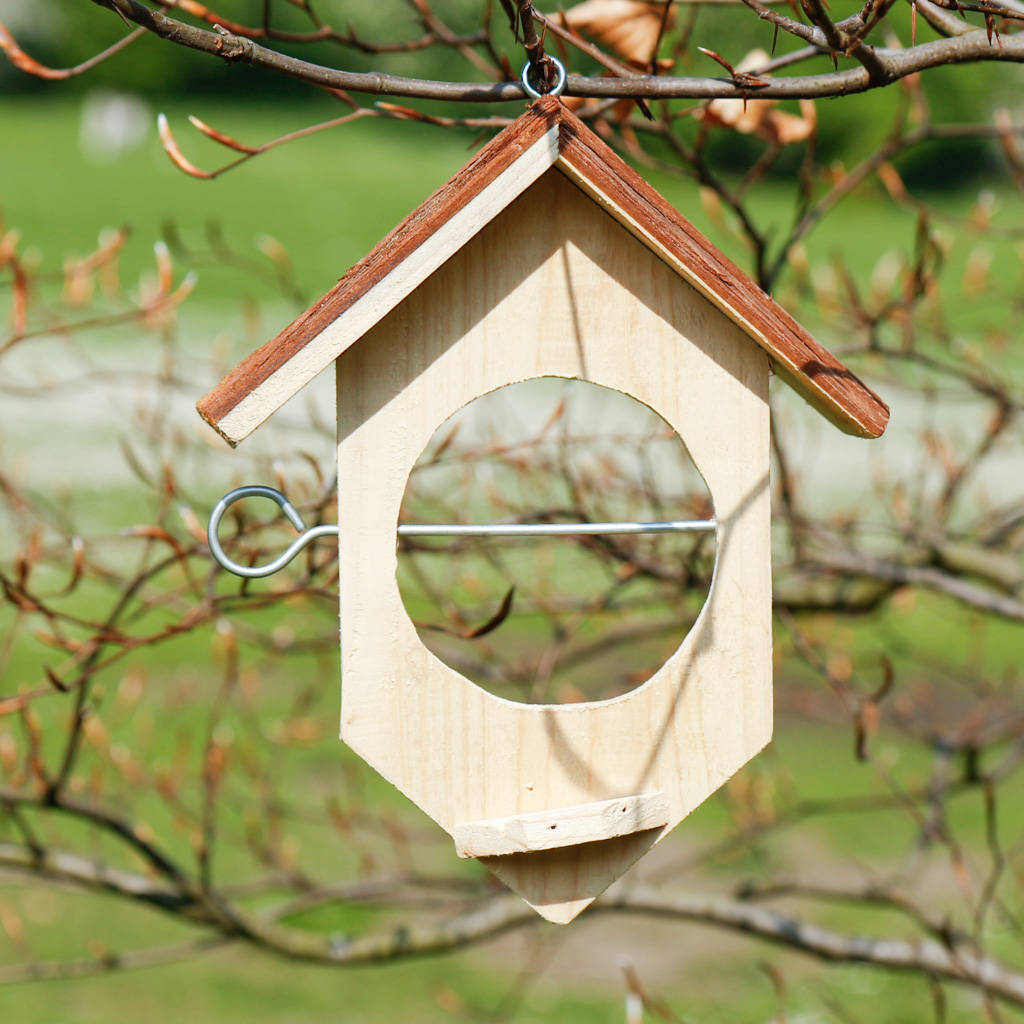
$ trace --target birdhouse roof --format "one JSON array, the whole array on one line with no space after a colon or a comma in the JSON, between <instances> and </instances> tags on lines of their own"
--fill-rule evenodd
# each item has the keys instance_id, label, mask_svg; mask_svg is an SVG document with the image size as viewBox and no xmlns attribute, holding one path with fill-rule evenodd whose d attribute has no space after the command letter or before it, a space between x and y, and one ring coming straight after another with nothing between
<instances>
[{"instance_id":1,"label":"birdhouse roof","mask_svg":"<svg viewBox=\"0 0 1024 1024\"><path fill-rule=\"evenodd\" d=\"M887 405L807 332L557 99L544 96L486 146L460 171L396 227L333 288L280 333L235 367L197 406L201 416L233 446L246 437L343 352L357 341L543 174L556 168L765 350L779 375L840 430L859 437L877 437L885 430L889 413Z\"/></svg>"}]
</instances>

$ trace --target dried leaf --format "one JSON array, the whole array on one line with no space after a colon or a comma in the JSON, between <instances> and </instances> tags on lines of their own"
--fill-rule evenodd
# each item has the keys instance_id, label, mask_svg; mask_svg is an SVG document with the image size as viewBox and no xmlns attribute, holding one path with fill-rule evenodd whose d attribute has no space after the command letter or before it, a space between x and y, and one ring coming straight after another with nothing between
<instances>
[{"instance_id":1,"label":"dried leaf","mask_svg":"<svg viewBox=\"0 0 1024 1024\"><path fill-rule=\"evenodd\" d=\"M1024 159L1019 142L1015 135L1013 123L1009 111L1005 108L1000 108L995 111L994 117L995 125L1004 154L1020 187L1024 187Z\"/></svg>"},{"instance_id":2,"label":"dried leaf","mask_svg":"<svg viewBox=\"0 0 1024 1024\"><path fill-rule=\"evenodd\" d=\"M82 731L87 741L95 748L102 751L108 747L110 738L106 727L95 713L89 715L83 720Z\"/></svg>"},{"instance_id":3,"label":"dried leaf","mask_svg":"<svg viewBox=\"0 0 1024 1024\"><path fill-rule=\"evenodd\" d=\"M11 320L12 332L15 337L23 333L27 325L29 281L21 261L17 258L16 251L20 236L16 230L10 230L0 240L0 268L10 265L13 277L12 310Z\"/></svg>"},{"instance_id":4,"label":"dried leaf","mask_svg":"<svg viewBox=\"0 0 1024 1024\"><path fill-rule=\"evenodd\" d=\"M511 586L504 596L498 609L494 615L480 626L461 634L464 639L474 639L485 635L498 628L507 617L512 609L515 587Z\"/></svg>"},{"instance_id":5,"label":"dried leaf","mask_svg":"<svg viewBox=\"0 0 1024 1024\"><path fill-rule=\"evenodd\" d=\"M911 197L896 168L887 161L881 164L876 173L891 198L899 202L908 202Z\"/></svg>"},{"instance_id":6,"label":"dried leaf","mask_svg":"<svg viewBox=\"0 0 1024 1024\"><path fill-rule=\"evenodd\" d=\"M993 261L993 254L990 250L982 246L976 246L970 253L966 261L963 278L963 290L966 295L979 295L984 292L988 281L989 272Z\"/></svg>"},{"instance_id":7,"label":"dried leaf","mask_svg":"<svg viewBox=\"0 0 1024 1024\"><path fill-rule=\"evenodd\" d=\"M64 275L63 301L70 307L83 307L88 305L93 298L95 280L94 275L84 263L79 261L70 261L65 264Z\"/></svg>"},{"instance_id":8,"label":"dried leaf","mask_svg":"<svg viewBox=\"0 0 1024 1024\"><path fill-rule=\"evenodd\" d=\"M191 536L201 543L206 543L207 539L207 532L205 528L194 511L188 506L184 504L179 504L178 508L179 514L186 528Z\"/></svg>"},{"instance_id":9,"label":"dried leaf","mask_svg":"<svg viewBox=\"0 0 1024 1024\"><path fill-rule=\"evenodd\" d=\"M288 272L292 267L291 258L287 249L279 240L268 234L261 234L257 240L258 249L281 271Z\"/></svg>"},{"instance_id":10,"label":"dried leaf","mask_svg":"<svg viewBox=\"0 0 1024 1024\"><path fill-rule=\"evenodd\" d=\"M44 672L51 685L58 691L64 693L69 691L69 686L62 681L50 667L43 665Z\"/></svg>"},{"instance_id":11,"label":"dried leaf","mask_svg":"<svg viewBox=\"0 0 1024 1024\"><path fill-rule=\"evenodd\" d=\"M188 119L198 130L208 137L226 147L245 154L254 154L258 152L258 148L245 145L228 135L213 128L194 115L189 115Z\"/></svg>"},{"instance_id":12,"label":"dried leaf","mask_svg":"<svg viewBox=\"0 0 1024 1024\"><path fill-rule=\"evenodd\" d=\"M199 168L184 157L170 129L166 116L162 112L158 116L158 132L164 149L174 164L185 173L200 179L209 179L214 175Z\"/></svg>"},{"instance_id":13,"label":"dried leaf","mask_svg":"<svg viewBox=\"0 0 1024 1024\"><path fill-rule=\"evenodd\" d=\"M35 77L47 80L62 80L69 77L68 71L60 69L53 69L41 64L23 51L3 24L0 22L0 49L11 63L20 70Z\"/></svg>"},{"instance_id":14,"label":"dried leaf","mask_svg":"<svg viewBox=\"0 0 1024 1024\"><path fill-rule=\"evenodd\" d=\"M18 750L17 745L12 735L8 731L0 732L0 767L9 775L13 773L17 765L18 755Z\"/></svg>"},{"instance_id":15,"label":"dried leaf","mask_svg":"<svg viewBox=\"0 0 1024 1024\"><path fill-rule=\"evenodd\" d=\"M157 279L158 291L160 295L167 295L171 290L173 283L173 266L169 249L167 245L162 239L153 244L157 270Z\"/></svg>"},{"instance_id":16,"label":"dried leaf","mask_svg":"<svg viewBox=\"0 0 1024 1024\"><path fill-rule=\"evenodd\" d=\"M813 100L800 100L800 115L777 110L778 101L740 98L713 100L694 110L694 117L707 123L719 125L740 133L756 135L776 145L786 145L804 141L814 133L817 125L816 108ZM756 49L747 54L735 69L716 53L699 47L703 52L726 68L737 83L752 86L768 84L764 79L749 74L749 69L760 67L768 61L768 55L762 50Z\"/></svg>"},{"instance_id":17,"label":"dried leaf","mask_svg":"<svg viewBox=\"0 0 1024 1024\"><path fill-rule=\"evenodd\" d=\"M570 29L587 36L599 45L630 62L647 67L653 56L660 36L664 11L663 7L638 0L586 0L564 12L561 19ZM673 20L669 14L669 28Z\"/></svg>"},{"instance_id":18,"label":"dried leaf","mask_svg":"<svg viewBox=\"0 0 1024 1024\"><path fill-rule=\"evenodd\" d=\"M706 123L716 124L744 134L752 134L778 145L785 145L804 141L812 135L816 128L816 111L813 101L801 100L801 115L776 110L777 100L716 99L695 112L695 116Z\"/></svg>"},{"instance_id":19,"label":"dried leaf","mask_svg":"<svg viewBox=\"0 0 1024 1024\"><path fill-rule=\"evenodd\" d=\"M24 927L21 919L14 907L5 902L0 902L0 928L6 933L13 944L23 950L27 949L26 944Z\"/></svg>"},{"instance_id":20,"label":"dried leaf","mask_svg":"<svg viewBox=\"0 0 1024 1024\"><path fill-rule=\"evenodd\" d=\"M815 105L813 101L805 99L800 101L800 115L774 110L767 116L767 125L774 134L774 141L781 145L785 145L805 141L814 133L817 123Z\"/></svg>"}]
</instances>

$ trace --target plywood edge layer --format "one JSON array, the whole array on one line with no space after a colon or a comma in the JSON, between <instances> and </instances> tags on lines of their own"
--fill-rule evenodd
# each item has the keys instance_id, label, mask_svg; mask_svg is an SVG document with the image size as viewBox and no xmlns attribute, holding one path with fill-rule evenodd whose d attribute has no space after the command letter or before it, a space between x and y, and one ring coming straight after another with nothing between
<instances>
[{"instance_id":1,"label":"plywood edge layer","mask_svg":"<svg viewBox=\"0 0 1024 1024\"><path fill-rule=\"evenodd\" d=\"M476 821L457 825L452 832L458 855L462 858L496 856L548 850L614 838L636 832L663 827L669 820L669 801L663 792L636 795L508 817Z\"/></svg>"}]
</instances>

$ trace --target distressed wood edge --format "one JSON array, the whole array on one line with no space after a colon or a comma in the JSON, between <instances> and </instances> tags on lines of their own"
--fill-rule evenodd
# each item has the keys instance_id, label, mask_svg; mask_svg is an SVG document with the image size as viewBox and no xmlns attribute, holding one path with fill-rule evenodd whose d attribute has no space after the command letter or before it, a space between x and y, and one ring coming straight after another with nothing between
<instances>
[{"instance_id":1,"label":"distressed wood edge","mask_svg":"<svg viewBox=\"0 0 1024 1024\"><path fill-rule=\"evenodd\" d=\"M197 402L195 406L196 410L203 421L219 435L231 448L235 448L243 438L235 438L231 436L223 430L217 421L211 419L204 404L205 398Z\"/></svg>"},{"instance_id":2,"label":"distressed wood edge","mask_svg":"<svg viewBox=\"0 0 1024 1024\"><path fill-rule=\"evenodd\" d=\"M638 832L664 827L669 822L669 805L667 796L660 791L494 819L463 823L454 827L452 834L458 856L462 858L502 856L551 850L610 839Z\"/></svg>"},{"instance_id":3,"label":"distressed wood edge","mask_svg":"<svg viewBox=\"0 0 1024 1024\"><path fill-rule=\"evenodd\" d=\"M525 114L491 140L458 172L393 229L326 294L279 333L243 360L196 404L200 416L234 447L295 393L292 389L283 400L275 395L264 414L259 415L255 423L240 430L224 422L235 408L286 364L346 310L391 273L445 223L509 169L520 157L557 125L563 107L556 99L545 97L530 106Z\"/></svg>"},{"instance_id":4,"label":"distressed wood edge","mask_svg":"<svg viewBox=\"0 0 1024 1024\"><path fill-rule=\"evenodd\" d=\"M708 240L598 136L570 111L564 109L559 123L561 138L557 167L632 234L665 261L772 356L781 377L839 429L855 436L874 439L885 431L890 410L883 400L816 340L797 321Z\"/></svg>"}]
</instances>

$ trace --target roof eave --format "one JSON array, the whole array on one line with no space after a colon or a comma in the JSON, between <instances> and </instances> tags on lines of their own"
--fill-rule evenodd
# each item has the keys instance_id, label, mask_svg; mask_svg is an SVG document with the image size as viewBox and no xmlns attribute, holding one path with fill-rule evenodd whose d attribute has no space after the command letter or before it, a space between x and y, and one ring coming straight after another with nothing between
<instances>
[{"instance_id":1,"label":"roof eave","mask_svg":"<svg viewBox=\"0 0 1024 1024\"><path fill-rule=\"evenodd\" d=\"M734 322L770 355L781 377L832 423L848 434L870 439L884 432L890 412L884 402L720 252L609 147L556 99L544 97L488 144L462 170L404 220L318 302L229 373L197 406L202 418L234 447L399 303L545 172L555 166Z\"/></svg>"}]
</instances>

